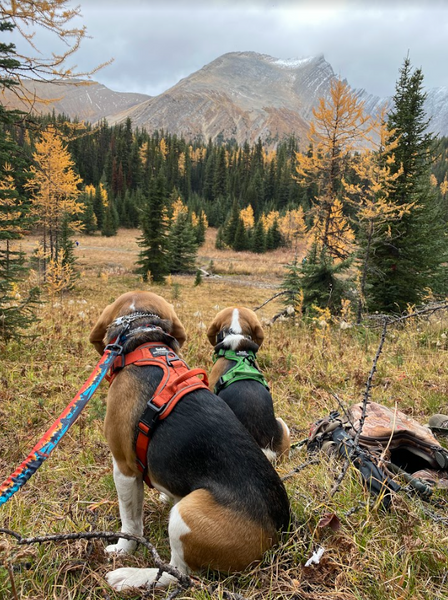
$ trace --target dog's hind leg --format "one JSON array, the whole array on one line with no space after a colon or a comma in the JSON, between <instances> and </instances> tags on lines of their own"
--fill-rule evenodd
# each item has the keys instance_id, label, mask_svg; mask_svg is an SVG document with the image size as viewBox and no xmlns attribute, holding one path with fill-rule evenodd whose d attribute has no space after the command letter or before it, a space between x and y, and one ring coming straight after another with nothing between
<instances>
[{"instance_id":1,"label":"dog's hind leg","mask_svg":"<svg viewBox=\"0 0 448 600\"><path fill-rule=\"evenodd\" d=\"M125 589L148 586L156 582L156 587L166 587L172 583L178 582L175 577L165 572L164 571L158 580L159 569L155 568L142 569L140 568L121 568L110 572L106 575L106 579L113 588L119 591ZM183 556L183 545L181 539L183 535L190 533L190 528L186 525L181 516L177 504L171 509L169 524L169 534L171 550L171 556L170 565L174 567L182 574L187 574L189 570Z\"/></svg>"},{"instance_id":2,"label":"dog's hind leg","mask_svg":"<svg viewBox=\"0 0 448 600\"><path fill-rule=\"evenodd\" d=\"M279 444L276 448L277 456L279 460L284 460L288 459L289 455L291 442L290 437L290 432L289 428L283 420L282 418L278 417L276 420L281 431L281 440Z\"/></svg>"},{"instance_id":3,"label":"dog's hind leg","mask_svg":"<svg viewBox=\"0 0 448 600\"><path fill-rule=\"evenodd\" d=\"M121 532L138 536L143 536L143 499L144 493L142 477L135 477L123 475L117 463L113 458L113 473L115 485L117 490L120 516L122 524ZM117 544L110 545L106 547L106 552L111 553L115 552L122 553L132 553L136 548L137 542L120 538Z\"/></svg>"}]
</instances>

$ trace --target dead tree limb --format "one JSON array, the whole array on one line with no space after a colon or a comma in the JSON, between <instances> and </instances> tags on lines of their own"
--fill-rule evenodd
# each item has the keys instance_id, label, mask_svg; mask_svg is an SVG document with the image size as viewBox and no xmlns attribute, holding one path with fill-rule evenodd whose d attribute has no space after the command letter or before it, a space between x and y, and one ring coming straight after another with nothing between
<instances>
[{"instance_id":1,"label":"dead tree limb","mask_svg":"<svg viewBox=\"0 0 448 600\"><path fill-rule=\"evenodd\" d=\"M273 296L264 302L264 303L257 307L252 310L256 311L260 309L270 302L277 298L277 297L288 294L290 292L287 290L276 293L274 296Z\"/></svg>"}]
</instances>

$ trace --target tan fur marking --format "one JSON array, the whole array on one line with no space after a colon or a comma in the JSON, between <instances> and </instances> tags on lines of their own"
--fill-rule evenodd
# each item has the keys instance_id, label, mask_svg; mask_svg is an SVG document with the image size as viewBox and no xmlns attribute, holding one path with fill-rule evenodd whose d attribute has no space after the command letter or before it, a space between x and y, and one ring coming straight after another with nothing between
<instances>
[{"instance_id":1,"label":"tan fur marking","mask_svg":"<svg viewBox=\"0 0 448 600\"><path fill-rule=\"evenodd\" d=\"M137 401L139 395L139 387L137 381L127 369L119 373L113 382L108 392L106 415L104 425L104 432L111 451L120 470L125 476L139 476L140 472L137 467L135 450L133 441L135 424L143 409Z\"/></svg>"},{"instance_id":2,"label":"tan fur marking","mask_svg":"<svg viewBox=\"0 0 448 600\"><path fill-rule=\"evenodd\" d=\"M282 430L282 434L281 443L275 449L277 456L277 461L281 462L288 459L289 455L291 442L290 437L290 433L288 428L282 418L277 418L277 423L281 426Z\"/></svg>"},{"instance_id":3,"label":"tan fur marking","mask_svg":"<svg viewBox=\"0 0 448 600\"><path fill-rule=\"evenodd\" d=\"M250 520L242 514L218 504L208 490L198 489L191 493L180 501L177 505L180 515L192 532L180 537L183 545L184 560L193 571L208 567L223 572L243 570L254 561L260 560L263 554L276 540L276 533L264 531L260 525Z\"/></svg>"},{"instance_id":4,"label":"tan fur marking","mask_svg":"<svg viewBox=\"0 0 448 600\"><path fill-rule=\"evenodd\" d=\"M258 346L262 345L264 338L264 333L260 323L255 313L250 309L244 307L229 307L220 311L215 317L207 331L207 335L210 342L214 347L217 343L216 336L222 329L231 325L233 312L235 308L237 308L239 312L239 320L243 335L250 335L253 340Z\"/></svg>"},{"instance_id":5,"label":"tan fur marking","mask_svg":"<svg viewBox=\"0 0 448 600\"><path fill-rule=\"evenodd\" d=\"M149 312L157 314L162 319L166 319L172 321L172 329L169 333L176 338L180 346L185 342L186 336L185 330L177 316L172 305L156 294L146 291L136 291L125 293L112 303L105 308L91 332L89 339L99 353L102 354L105 346L104 339L108 326L118 317L136 311ZM133 304L135 308L131 310Z\"/></svg>"},{"instance_id":6,"label":"tan fur marking","mask_svg":"<svg viewBox=\"0 0 448 600\"><path fill-rule=\"evenodd\" d=\"M233 362L222 357L217 359L213 366L212 370L209 376L209 389L213 392L216 384L222 375L232 366Z\"/></svg>"}]
</instances>

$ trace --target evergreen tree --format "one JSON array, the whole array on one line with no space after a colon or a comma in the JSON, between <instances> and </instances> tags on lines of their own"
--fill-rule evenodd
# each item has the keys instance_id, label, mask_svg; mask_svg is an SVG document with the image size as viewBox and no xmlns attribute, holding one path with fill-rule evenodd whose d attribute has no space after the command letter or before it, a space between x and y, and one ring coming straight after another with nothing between
<instances>
[{"instance_id":1,"label":"evergreen tree","mask_svg":"<svg viewBox=\"0 0 448 600\"><path fill-rule=\"evenodd\" d=\"M262 221L260 218L255 225L252 240L252 251L258 253L264 253L266 250L266 237Z\"/></svg>"},{"instance_id":2,"label":"evergreen tree","mask_svg":"<svg viewBox=\"0 0 448 600\"><path fill-rule=\"evenodd\" d=\"M240 219L240 214L238 202L235 198L233 203L230 217L224 229L223 235L224 243L232 248L235 240L236 233Z\"/></svg>"},{"instance_id":3,"label":"evergreen tree","mask_svg":"<svg viewBox=\"0 0 448 600\"><path fill-rule=\"evenodd\" d=\"M248 244L247 246L247 241L246 230L243 222L241 217L238 222L232 247L236 251L242 251L247 250Z\"/></svg>"},{"instance_id":4,"label":"evergreen tree","mask_svg":"<svg viewBox=\"0 0 448 600\"><path fill-rule=\"evenodd\" d=\"M115 206L115 202L111 199L109 199L108 204L105 211L102 229L101 234L106 237L111 237L116 235L118 230L119 222L119 218L117 210Z\"/></svg>"},{"instance_id":5,"label":"evergreen tree","mask_svg":"<svg viewBox=\"0 0 448 600\"><path fill-rule=\"evenodd\" d=\"M93 202L93 210L96 218L97 226L98 230L102 231L104 219L104 211L105 213L104 207L101 187L99 184L96 188L94 197Z\"/></svg>"},{"instance_id":6,"label":"evergreen tree","mask_svg":"<svg viewBox=\"0 0 448 600\"><path fill-rule=\"evenodd\" d=\"M398 221L385 224L388 235L372 244L371 253L372 272L367 302L370 309L385 312L395 312L404 310L408 304L420 304L428 288L436 289L440 281L445 281L446 277L441 277L442 263L446 261L446 234L440 209L434 189L430 181L430 169L433 158L435 139L432 133L428 132L428 123L424 110L425 94L422 87L423 77L421 69L412 70L409 58L406 58L401 69L388 122L392 140L396 140L397 144L394 150L395 160L392 167L394 173L400 172L389 194L389 199L398 207L415 202L415 207Z\"/></svg>"},{"instance_id":7,"label":"evergreen tree","mask_svg":"<svg viewBox=\"0 0 448 600\"><path fill-rule=\"evenodd\" d=\"M336 263L333 258L329 256L325 248L319 249L317 244L313 244L301 266L301 287L303 295L302 305L305 312L310 312L314 306L321 308L328 308L333 312L339 312L341 305L341 301L348 291L348 284L343 281L338 275L349 267L351 263L350 259Z\"/></svg>"},{"instance_id":8,"label":"evergreen tree","mask_svg":"<svg viewBox=\"0 0 448 600\"><path fill-rule=\"evenodd\" d=\"M14 245L31 225L27 205L21 189L27 178L25 171L26 165L20 148L8 131L9 127L25 119L25 115L18 111L8 111L0 104L0 267L0 337L6 339L19 336L22 330L30 326L35 319L34 310L38 302L39 289L33 288L26 293L19 289L19 284L27 274L25 266L25 256ZM0 72L10 74L19 68L20 63L15 57L15 45L0 43ZM0 75L0 89L10 88L18 84L8 76ZM0 32L12 31L15 26L3 20L0 24Z\"/></svg>"},{"instance_id":9,"label":"evergreen tree","mask_svg":"<svg viewBox=\"0 0 448 600\"><path fill-rule=\"evenodd\" d=\"M83 225L83 232L89 235L93 235L97 229L97 222L94 210L93 209L93 195L91 194L84 193L80 196L80 200L84 205L84 210L80 216L80 220Z\"/></svg>"},{"instance_id":10,"label":"evergreen tree","mask_svg":"<svg viewBox=\"0 0 448 600\"><path fill-rule=\"evenodd\" d=\"M196 241L195 231L192 225L190 216L185 212L179 212L176 219L169 232L169 249L168 260L170 273L189 272L194 269L197 253L198 245Z\"/></svg>"},{"instance_id":11,"label":"evergreen tree","mask_svg":"<svg viewBox=\"0 0 448 600\"><path fill-rule=\"evenodd\" d=\"M286 292L284 300L284 304L287 306L293 306L296 313L298 307L301 303L302 286L301 279L301 269L296 257L292 263L285 265L286 273L280 287L282 291Z\"/></svg>"},{"instance_id":12,"label":"evergreen tree","mask_svg":"<svg viewBox=\"0 0 448 600\"><path fill-rule=\"evenodd\" d=\"M148 199L142 210L141 223L142 235L138 241L138 245L143 248L140 252L137 264L141 266L137 270L143 277L144 281L148 281L148 276L151 276L152 280L157 283L164 282L166 276L169 272L169 266L167 252L168 247L167 228L164 218L164 209L166 205L167 197L165 187L166 183L163 171L160 171L154 182Z\"/></svg>"}]
</instances>

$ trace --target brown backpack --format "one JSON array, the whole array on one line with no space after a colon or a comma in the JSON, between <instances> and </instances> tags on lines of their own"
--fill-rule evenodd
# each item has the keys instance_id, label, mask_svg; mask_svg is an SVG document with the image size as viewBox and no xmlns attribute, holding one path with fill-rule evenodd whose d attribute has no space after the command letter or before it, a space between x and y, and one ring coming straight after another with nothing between
<instances>
[{"instance_id":1,"label":"brown backpack","mask_svg":"<svg viewBox=\"0 0 448 600\"><path fill-rule=\"evenodd\" d=\"M353 441L359 428L363 407L362 403L352 405L342 418L339 413L335 412L315 423L311 427L307 445L310 451L320 448L332 449L344 456L348 456L361 471L370 488L378 494L384 484L392 491L396 491L393 479L396 474L400 475L415 489L425 495L429 495L433 486L448 489L448 451L443 448L429 429L397 409L392 409L374 402L368 402L362 431L359 437L359 446L355 449ZM375 466L375 475L367 477L366 473Z\"/></svg>"}]
</instances>

